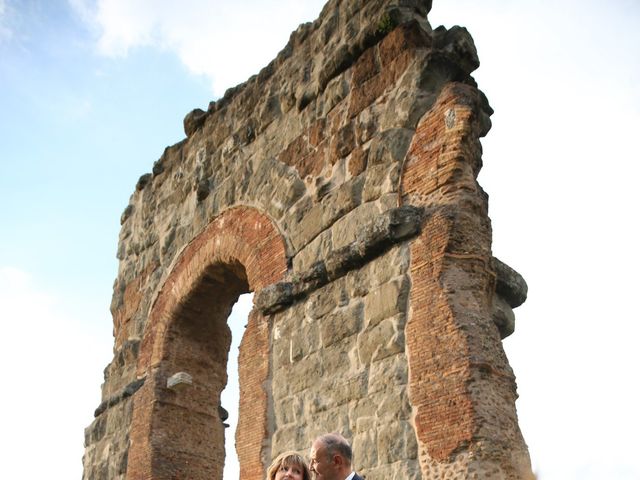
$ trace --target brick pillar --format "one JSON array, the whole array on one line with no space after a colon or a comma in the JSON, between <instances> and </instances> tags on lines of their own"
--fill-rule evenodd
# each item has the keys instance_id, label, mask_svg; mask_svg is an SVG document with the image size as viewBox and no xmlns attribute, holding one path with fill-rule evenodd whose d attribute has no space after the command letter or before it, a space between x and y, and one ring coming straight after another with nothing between
<instances>
[{"instance_id":1,"label":"brick pillar","mask_svg":"<svg viewBox=\"0 0 640 480\"><path fill-rule=\"evenodd\" d=\"M481 164L481 149L479 138L487 124L484 120L480 95L474 87L459 83L449 83L443 88L435 105L420 121L408 154L402 181L403 199L406 203L425 207L427 217L421 234L411 245L411 271L410 316L406 329L410 392L422 471L426 478L450 472L453 478L507 478L511 479L532 478L528 453L518 426L515 409L516 389L515 379L503 351L499 333L491 318L492 295L495 289L495 275L491 268L491 230L485 195L476 180Z\"/></svg>"}]
</instances>

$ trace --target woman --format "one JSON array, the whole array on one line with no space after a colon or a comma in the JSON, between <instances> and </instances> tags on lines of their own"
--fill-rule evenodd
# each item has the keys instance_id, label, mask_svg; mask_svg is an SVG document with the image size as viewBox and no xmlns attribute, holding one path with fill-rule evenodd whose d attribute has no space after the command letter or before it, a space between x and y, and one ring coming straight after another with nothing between
<instances>
[{"instance_id":1,"label":"woman","mask_svg":"<svg viewBox=\"0 0 640 480\"><path fill-rule=\"evenodd\" d=\"M287 451L277 456L268 469L267 476L267 480L311 480L310 472L304 458L294 451Z\"/></svg>"}]
</instances>

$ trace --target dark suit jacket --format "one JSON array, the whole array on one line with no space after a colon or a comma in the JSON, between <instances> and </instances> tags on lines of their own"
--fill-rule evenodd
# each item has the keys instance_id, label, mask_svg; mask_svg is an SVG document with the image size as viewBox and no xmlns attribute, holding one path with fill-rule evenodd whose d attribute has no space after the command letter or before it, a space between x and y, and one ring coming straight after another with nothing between
<instances>
[{"instance_id":1,"label":"dark suit jacket","mask_svg":"<svg viewBox=\"0 0 640 480\"><path fill-rule=\"evenodd\" d=\"M353 478L353 480L363 480L363 478L361 477L356 473Z\"/></svg>"}]
</instances>

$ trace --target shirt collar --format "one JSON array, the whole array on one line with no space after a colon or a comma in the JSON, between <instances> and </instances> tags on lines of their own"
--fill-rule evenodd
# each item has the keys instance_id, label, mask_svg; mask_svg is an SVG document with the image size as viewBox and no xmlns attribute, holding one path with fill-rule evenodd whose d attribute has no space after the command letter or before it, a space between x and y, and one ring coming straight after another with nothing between
<instances>
[{"instance_id":1,"label":"shirt collar","mask_svg":"<svg viewBox=\"0 0 640 480\"><path fill-rule=\"evenodd\" d=\"M347 480L351 480L353 479L355 475L355 471L352 471L349 476L344 479Z\"/></svg>"}]
</instances>

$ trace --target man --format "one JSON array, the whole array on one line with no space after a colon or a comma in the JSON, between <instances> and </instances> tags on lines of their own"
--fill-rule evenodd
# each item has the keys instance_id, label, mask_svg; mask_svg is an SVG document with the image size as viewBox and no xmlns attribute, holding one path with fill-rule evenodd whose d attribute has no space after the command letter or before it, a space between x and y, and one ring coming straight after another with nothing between
<instances>
[{"instance_id":1,"label":"man","mask_svg":"<svg viewBox=\"0 0 640 480\"><path fill-rule=\"evenodd\" d=\"M364 480L352 470L352 451L350 446L346 439L337 433L332 433L320 436L313 442L310 453L310 463L309 467L316 480Z\"/></svg>"}]
</instances>

